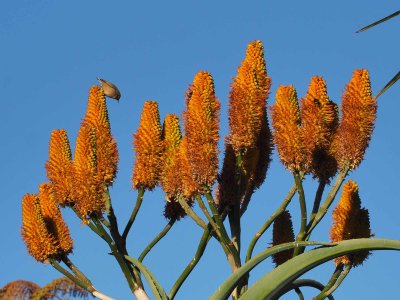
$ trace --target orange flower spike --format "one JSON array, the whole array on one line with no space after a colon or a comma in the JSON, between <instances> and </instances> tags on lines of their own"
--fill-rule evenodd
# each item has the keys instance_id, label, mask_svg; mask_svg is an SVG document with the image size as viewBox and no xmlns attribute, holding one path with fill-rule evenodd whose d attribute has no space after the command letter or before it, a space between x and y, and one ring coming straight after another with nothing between
<instances>
[{"instance_id":1,"label":"orange flower spike","mask_svg":"<svg viewBox=\"0 0 400 300\"><path fill-rule=\"evenodd\" d=\"M164 148L162 138L162 131L157 101L146 101L144 104L140 122L139 128L134 135L134 141L133 141L136 158L133 174L133 188L136 189L143 188L151 190L158 184L160 178L160 174L163 161L163 154Z\"/></svg>"},{"instance_id":2,"label":"orange flower spike","mask_svg":"<svg viewBox=\"0 0 400 300\"><path fill-rule=\"evenodd\" d=\"M59 254L67 255L72 252L73 246L73 242L70 235L69 230L64 220L58 207L55 199L55 195L53 191L53 185L49 183L42 183L39 188L39 196L41 209L44 220L52 225L47 227L48 229L57 241L59 248Z\"/></svg>"},{"instance_id":3,"label":"orange flower spike","mask_svg":"<svg viewBox=\"0 0 400 300\"><path fill-rule=\"evenodd\" d=\"M349 164L350 170L355 169L361 162L371 139L377 112L377 105L376 100L372 95L368 70L355 70L352 78L346 88L342 97L341 111L342 115L335 144L336 156L340 167L343 168L345 164Z\"/></svg>"},{"instance_id":4,"label":"orange flower spike","mask_svg":"<svg viewBox=\"0 0 400 300\"><path fill-rule=\"evenodd\" d=\"M280 245L284 243L293 242L295 239L293 228L292 219L289 211L285 210L275 219L273 226L273 235L272 246ZM293 257L293 250L287 250L274 254L272 257L273 262L278 266L282 264Z\"/></svg>"},{"instance_id":5,"label":"orange flower spike","mask_svg":"<svg viewBox=\"0 0 400 300\"><path fill-rule=\"evenodd\" d=\"M116 142L111 133L110 125L106 103L106 99L102 88L96 86L92 86L89 93L88 105L86 114L83 122L89 126L96 129L97 159L97 167L100 178L108 185L112 185L116 175L118 166L118 151Z\"/></svg>"},{"instance_id":6,"label":"orange flower spike","mask_svg":"<svg viewBox=\"0 0 400 300\"><path fill-rule=\"evenodd\" d=\"M309 166L312 173L321 180L326 181L331 177L335 175L337 170L337 165L330 152L330 145L338 125L338 113L337 106L334 102L330 101L327 93L326 82L320 77L314 75L311 80L306 96L301 101L301 118L304 137L304 144L306 157L306 161L310 162Z\"/></svg>"},{"instance_id":7,"label":"orange flower spike","mask_svg":"<svg viewBox=\"0 0 400 300\"><path fill-rule=\"evenodd\" d=\"M220 103L215 94L213 79L210 73L206 72L198 72L195 76L186 103L186 110L184 113L184 122L187 139L187 155L192 171L192 176L199 186L212 186L217 176L218 168L218 151L219 129L219 123Z\"/></svg>"},{"instance_id":8,"label":"orange flower spike","mask_svg":"<svg viewBox=\"0 0 400 300\"><path fill-rule=\"evenodd\" d=\"M271 108L272 125L274 129L274 141L277 147L279 156L283 164L291 171L302 171L306 170L305 151L303 142L304 138L301 128L301 121L299 108L296 91L292 85L288 86L280 86L277 91L276 96L276 102Z\"/></svg>"},{"instance_id":9,"label":"orange flower spike","mask_svg":"<svg viewBox=\"0 0 400 300\"><path fill-rule=\"evenodd\" d=\"M22 205L22 223L21 234L30 255L40 262L45 262L54 257L58 254L57 240L48 232L46 224L44 220L40 206L40 201L38 195L27 194L23 196Z\"/></svg>"},{"instance_id":10,"label":"orange flower spike","mask_svg":"<svg viewBox=\"0 0 400 300\"><path fill-rule=\"evenodd\" d=\"M97 161L96 130L83 123L80 128L77 139L76 144L74 159L75 188L73 192L73 197L76 202L75 207L79 213L82 219L86 219L93 215L100 216L105 209L105 203L103 197L102 179L98 177Z\"/></svg>"},{"instance_id":11,"label":"orange flower spike","mask_svg":"<svg viewBox=\"0 0 400 300\"><path fill-rule=\"evenodd\" d=\"M58 130L53 130L51 133L49 148L49 158L45 165L47 176L52 183L54 188L54 191L57 195L57 200L59 204L63 206L68 205L73 205L73 200L71 197L71 192L73 188L72 156L69 142L66 131L63 129Z\"/></svg>"},{"instance_id":12,"label":"orange flower spike","mask_svg":"<svg viewBox=\"0 0 400 300\"><path fill-rule=\"evenodd\" d=\"M165 150L164 157L164 163L162 171L161 182L162 187L168 196L174 197L181 185L180 182L181 178L179 169L180 164L179 159L179 146L181 142L182 136L179 124L179 120L178 116L168 113L164 121L163 132L163 138Z\"/></svg>"},{"instance_id":13,"label":"orange flower spike","mask_svg":"<svg viewBox=\"0 0 400 300\"><path fill-rule=\"evenodd\" d=\"M354 182L350 180L343 187L341 198L337 206L332 212L333 220L333 224L330 230L330 237L333 242L357 238L370 238L372 235L370 227L369 214L367 209L361 207L361 201L359 195L358 185ZM369 256L370 252L368 251L362 251L337 258L334 263L338 264L341 263L347 265L357 266L363 263L364 260Z\"/></svg>"},{"instance_id":14,"label":"orange flower spike","mask_svg":"<svg viewBox=\"0 0 400 300\"><path fill-rule=\"evenodd\" d=\"M254 41L249 44L246 53L246 57L239 68L231 88L229 103L229 119L230 131L229 140L236 152L246 149L256 147L257 139L263 125L263 118L266 118L266 99L268 98L271 82L270 77L267 76L266 65L264 57L264 50L261 41Z\"/></svg>"},{"instance_id":15,"label":"orange flower spike","mask_svg":"<svg viewBox=\"0 0 400 300\"><path fill-rule=\"evenodd\" d=\"M199 185L199 181L195 180L192 175L193 174L192 167L189 160L188 153L188 147L189 147L187 138L186 136L182 138L179 149L179 157L177 158L179 161L179 167L175 171L175 177L177 182L179 182L180 189L180 194L186 199L192 199L197 192L201 192L202 190L201 186Z\"/></svg>"}]
</instances>

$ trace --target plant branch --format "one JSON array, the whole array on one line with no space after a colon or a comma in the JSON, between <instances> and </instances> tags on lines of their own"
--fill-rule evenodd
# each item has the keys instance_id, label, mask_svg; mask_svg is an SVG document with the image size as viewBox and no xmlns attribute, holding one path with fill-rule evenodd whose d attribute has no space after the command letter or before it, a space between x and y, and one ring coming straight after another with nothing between
<instances>
[{"instance_id":1,"label":"plant branch","mask_svg":"<svg viewBox=\"0 0 400 300\"><path fill-rule=\"evenodd\" d=\"M307 212L305 196L303 187L302 182L302 177L298 172L294 172L294 176L295 182L299 197L299 201L301 213L301 223L299 232L296 238L296 241L304 241L306 236L307 216ZM293 257L297 255L302 252L305 248L295 248L293 253Z\"/></svg>"},{"instance_id":2,"label":"plant branch","mask_svg":"<svg viewBox=\"0 0 400 300\"><path fill-rule=\"evenodd\" d=\"M139 188L137 197L136 202L130 217L128 222L123 232L122 236L122 240L126 241L126 239L133 223L134 222L138 212L140 208L142 203L145 190L143 188Z\"/></svg>"}]
</instances>

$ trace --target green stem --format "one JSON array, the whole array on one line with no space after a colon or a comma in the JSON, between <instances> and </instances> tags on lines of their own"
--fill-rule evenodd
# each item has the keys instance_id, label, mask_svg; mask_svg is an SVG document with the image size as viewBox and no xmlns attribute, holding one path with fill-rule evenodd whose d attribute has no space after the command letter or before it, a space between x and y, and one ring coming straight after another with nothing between
<instances>
[{"instance_id":1,"label":"green stem","mask_svg":"<svg viewBox=\"0 0 400 300\"><path fill-rule=\"evenodd\" d=\"M299 300L304 300L304 296L299 287L294 287L294 289L299 298Z\"/></svg>"},{"instance_id":2,"label":"green stem","mask_svg":"<svg viewBox=\"0 0 400 300\"><path fill-rule=\"evenodd\" d=\"M324 299L328 296L324 293L327 291L333 286L342 272L343 270L343 264L340 264L336 266L335 270L330 279L323 289L322 289L320 294L313 298L313 300Z\"/></svg>"},{"instance_id":3,"label":"green stem","mask_svg":"<svg viewBox=\"0 0 400 300\"><path fill-rule=\"evenodd\" d=\"M312 231L322 219L324 217L335 198L337 193L341 186L344 180L348 173L349 169L348 165L346 164L344 168L340 171L333 185L324 202L319 209L315 217L312 222L310 222L307 226L307 230L306 234L307 238L311 235Z\"/></svg>"},{"instance_id":4,"label":"green stem","mask_svg":"<svg viewBox=\"0 0 400 300\"><path fill-rule=\"evenodd\" d=\"M294 176L295 182L299 197L299 201L301 213L301 223L299 232L296 238L296 241L304 241L306 236L307 216L307 212L305 196L303 187L301 175L297 172L294 172ZM297 247L299 248L295 248L293 253L293 257L296 256L301 253L304 249L305 248L301 248Z\"/></svg>"},{"instance_id":5,"label":"green stem","mask_svg":"<svg viewBox=\"0 0 400 300\"><path fill-rule=\"evenodd\" d=\"M322 291L324 289L324 285L321 283L315 280L307 279L298 279L300 280L295 280L292 284L288 285L286 289L281 292L277 297L276 299L277 299L285 294L291 290L294 289L302 287L312 287ZM329 296L327 297L331 300L334 300L333 296Z\"/></svg>"},{"instance_id":6,"label":"green stem","mask_svg":"<svg viewBox=\"0 0 400 300\"><path fill-rule=\"evenodd\" d=\"M52 260L51 258L50 263L55 269L74 282L81 287L87 290L91 293L95 290L92 285L90 281L82 280L82 279L75 276L69 272L65 269L53 259Z\"/></svg>"},{"instance_id":7,"label":"green stem","mask_svg":"<svg viewBox=\"0 0 400 300\"><path fill-rule=\"evenodd\" d=\"M78 269L66 255L65 254L62 258L62 261L67 265L69 269L71 269L74 274L80 279L87 282L88 284L92 285L92 284L88 278L87 278L85 274Z\"/></svg>"},{"instance_id":8,"label":"green stem","mask_svg":"<svg viewBox=\"0 0 400 300\"><path fill-rule=\"evenodd\" d=\"M207 228L207 224L201 219L201 217L196 214L190 206L189 206L184 198L178 196L177 199L179 203L180 203L186 214L190 216L195 222L197 224L202 228L205 230Z\"/></svg>"},{"instance_id":9,"label":"green stem","mask_svg":"<svg viewBox=\"0 0 400 300\"><path fill-rule=\"evenodd\" d=\"M193 258L178 278L172 287L169 293L168 298L171 300L173 300L176 294L186 279L190 274L200 260L211 237L211 225L209 225L205 231L204 229L204 231L195 254Z\"/></svg>"},{"instance_id":10,"label":"green stem","mask_svg":"<svg viewBox=\"0 0 400 300\"><path fill-rule=\"evenodd\" d=\"M152 248L167 234L172 227L173 225L176 221L176 219L171 219L161 232L149 243L147 247L143 250L138 259L138 261L142 262L145 257Z\"/></svg>"},{"instance_id":11,"label":"green stem","mask_svg":"<svg viewBox=\"0 0 400 300\"><path fill-rule=\"evenodd\" d=\"M319 209L325 186L326 186L326 182L324 181L320 181L317 189L315 197L312 211L310 215L309 223L312 223Z\"/></svg>"},{"instance_id":12,"label":"green stem","mask_svg":"<svg viewBox=\"0 0 400 300\"><path fill-rule=\"evenodd\" d=\"M145 190L143 188L139 188L137 198L136 203L130 217L128 222L123 232L122 237L123 240L126 241L126 239L133 223L141 206L142 203Z\"/></svg>"},{"instance_id":13,"label":"green stem","mask_svg":"<svg viewBox=\"0 0 400 300\"><path fill-rule=\"evenodd\" d=\"M220 240L221 240L221 233L220 229L213 218L210 214L202 199L200 195L197 195L196 198L197 201L201 210L202 210L207 219L209 223L212 227L214 231L217 235Z\"/></svg>"},{"instance_id":14,"label":"green stem","mask_svg":"<svg viewBox=\"0 0 400 300\"><path fill-rule=\"evenodd\" d=\"M262 226L256 233L250 243L247 251L246 258L246 262L250 260L252 256L253 251L256 244L259 239L263 234L270 226L273 222L286 208L292 199L294 195L296 192L296 184L293 184L287 195L280 206L279 207L266 221Z\"/></svg>"},{"instance_id":15,"label":"green stem","mask_svg":"<svg viewBox=\"0 0 400 300\"><path fill-rule=\"evenodd\" d=\"M241 218L240 210L240 206L242 191L241 189L242 185L242 181L243 157L241 152L236 157L236 175L235 173L236 184L235 199L232 199L233 203L232 204L232 209L228 213L229 222L230 226L231 234L231 240L237 251L240 256L241 242L241 223L240 216Z\"/></svg>"},{"instance_id":16,"label":"green stem","mask_svg":"<svg viewBox=\"0 0 400 300\"><path fill-rule=\"evenodd\" d=\"M327 297L331 296L332 293L339 287L342 282L346 277L349 273L352 267L350 266L352 265L347 265L343 272L340 273L339 277L335 280L334 284L325 291L321 292L318 296L313 299L320 300L324 299Z\"/></svg>"}]
</instances>

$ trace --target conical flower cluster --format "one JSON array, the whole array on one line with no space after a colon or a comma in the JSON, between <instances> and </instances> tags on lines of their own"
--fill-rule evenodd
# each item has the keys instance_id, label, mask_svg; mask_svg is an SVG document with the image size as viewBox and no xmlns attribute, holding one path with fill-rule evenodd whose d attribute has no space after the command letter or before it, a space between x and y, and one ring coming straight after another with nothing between
<instances>
[{"instance_id":1,"label":"conical flower cluster","mask_svg":"<svg viewBox=\"0 0 400 300\"><path fill-rule=\"evenodd\" d=\"M293 227L291 215L288 210L284 210L275 220L273 226L273 233L272 246L280 245L281 244L290 242L294 242L295 238L293 230ZM286 250L277 253L272 256L273 262L278 266L282 264L293 257L293 250Z\"/></svg>"},{"instance_id":2,"label":"conical flower cluster","mask_svg":"<svg viewBox=\"0 0 400 300\"><path fill-rule=\"evenodd\" d=\"M359 195L358 185L352 181L348 181L343 187L343 191L339 203L332 213L333 219L333 224L330 231L330 237L333 243L344 240L360 238L370 238L372 235L370 227L369 214L367 209L361 207L361 201ZM336 265L340 263L346 265L357 266L363 263L364 260L370 255L370 251L360 251L355 253L340 257L335 260Z\"/></svg>"}]
</instances>

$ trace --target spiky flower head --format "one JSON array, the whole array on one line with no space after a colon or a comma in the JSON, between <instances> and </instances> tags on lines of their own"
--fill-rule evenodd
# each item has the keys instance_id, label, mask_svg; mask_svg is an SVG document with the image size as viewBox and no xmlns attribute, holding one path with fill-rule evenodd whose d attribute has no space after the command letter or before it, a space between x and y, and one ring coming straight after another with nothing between
<instances>
[{"instance_id":1,"label":"spiky flower head","mask_svg":"<svg viewBox=\"0 0 400 300\"><path fill-rule=\"evenodd\" d=\"M22 205L22 223L21 234L30 255L40 262L45 262L52 258L58 257L59 251L56 238L49 231L43 216L38 195L31 194L27 194L23 196Z\"/></svg>"},{"instance_id":2,"label":"spiky flower head","mask_svg":"<svg viewBox=\"0 0 400 300\"><path fill-rule=\"evenodd\" d=\"M143 188L151 190L157 185L160 179L161 168L163 163L163 151L164 147L162 139L162 130L157 102L153 101L145 101L143 108L139 128L135 134L133 142L136 159L133 172L133 189Z\"/></svg>"},{"instance_id":3,"label":"spiky flower head","mask_svg":"<svg viewBox=\"0 0 400 300\"><path fill-rule=\"evenodd\" d=\"M106 102L106 100L103 89L98 86L92 86L89 93L88 105L86 114L83 122L88 126L96 129L97 159L98 176L108 185L112 185L113 182L116 176L118 165L118 151L116 142L111 133L111 131Z\"/></svg>"},{"instance_id":4,"label":"spiky flower head","mask_svg":"<svg viewBox=\"0 0 400 300\"><path fill-rule=\"evenodd\" d=\"M371 139L375 121L376 119L377 105L375 97L372 97L369 75L368 70L355 70L352 77L345 90L342 97L341 110L341 119L337 134L334 143L335 155L341 169L348 163L350 170L355 169L361 162Z\"/></svg>"},{"instance_id":5,"label":"spiky flower head","mask_svg":"<svg viewBox=\"0 0 400 300\"><path fill-rule=\"evenodd\" d=\"M246 149L256 148L259 134L263 126L269 126L263 121L266 117L266 100L268 96L271 83L270 77L267 76L266 64L264 57L264 49L261 41L255 41L248 44L245 58L239 68L236 76L231 86L229 101L229 123L230 127L229 142L237 153L242 152Z\"/></svg>"},{"instance_id":6,"label":"spiky flower head","mask_svg":"<svg viewBox=\"0 0 400 300\"><path fill-rule=\"evenodd\" d=\"M72 194L75 201L74 207L78 212L83 220L86 220L93 216L97 217L101 217L103 211L105 211L105 202L103 196L103 179L99 175L97 165L97 158L96 129L83 122L80 128L77 139L74 157L74 169L75 187Z\"/></svg>"},{"instance_id":7,"label":"spiky flower head","mask_svg":"<svg viewBox=\"0 0 400 300\"><path fill-rule=\"evenodd\" d=\"M218 205L221 209L234 204L234 200L238 198L234 187L237 185L236 180L236 158L234 150L231 144L226 140L225 146L225 150L223 164L221 172L219 178L218 183L219 183L215 198Z\"/></svg>"},{"instance_id":8,"label":"spiky flower head","mask_svg":"<svg viewBox=\"0 0 400 300\"><path fill-rule=\"evenodd\" d=\"M299 107L296 90L292 85L288 86L279 86L276 93L276 102L270 107L271 111L272 125L274 129L274 141L276 145L280 159L286 168L293 172L294 171L305 171L307 166L305 154L303 132L301 126L301 120Z\"/></svg>"},{"instance_id":9,"label":"spiky flower head","mask_svg":"<svg viewBox=\"0 0 400 300\"><path fill-rule=\"evenodd\" d=\"M66 131L67 130L62 129L58 130L52 130L49 145L49 158L45 166L48 179L52 182L54 191L57 195L57 201L61 206L69 205L73 205L73 200L71 196L71 193L74 187L73 171L72 166L72 156L69 142Z\"/></svg>"},{"instance_id":10,"label":"spiky flower head","mask_svg":"<svg viewBox=\"0 0 400 300\"><path fill-rule=\"evenodd\" d=\"M372 235L370 227L370 223L368 210L364 208L361 208L361 203L358 186L356 182L349 180L343 187L341 198L336 208L334 209L332 214L333 218L333 223L330 230L330 237L333 242L338 242L344 240L360 238L370 238ZM370 251L360 251L355 253L346 255L335 259L336 266L340 263L346 265L357 266L363 263L364 260L370 255Z\"/></svg>"},{"instance_id":11,"label":"spiky flower head","mask_svg":"<svg viewBox=\"0 0 400 300\"><path fill-rule=\"evenodd\" d=\"M71 238L69 230L61 214L60 210L57 205L53 185L49 183L44 183L39 186L39 193L40 205L43 218L45 220L48 229L57 241L57 245L61 254L66 255L72 252L73 246L73 242Z\"/></svg>"},{"instance_id":12,"label":"spiky flower head","mask_svg":"<svg viewBox=\"0 0 400 300\"><path fill-rule=\"evenodd\" d=\"M164 217L168 220L174 220L178 221L186 216L186 213L176 198L172 197L173 198L168 198L168 202L167 200L164 207ZM192 200L187 200L187 202L190 207L194 204Z\"/></svg>"},{"instance_id":13,"label":"spiky flower head","mask_svg":"<svg viewBox=\"0 0 400 300\"><path fill-rule=\"evenodd\" d=\"M295 239L292 221L290 212L286 210L279 214L275 220L273 226L273 235L272 246L280 245L284 243L293 242ZM282 264L293 257L293 250L287 250L274 254L272 257L273 262L278 266Z\"/></svg>"},{"instance_id":14,"label":"spiky flower head","mask_svg":"<svg viewBox=\"0 0 400 300\"><path fill-rule=\"evenodd\" d=\"M33 294L40 289L40 286L33 282L24 280L16 280L8 283L0 289L0 299L22 299L20 300L30 299Z\"/></svg>"},{"instance_id":15,"label":"spiky flower head","mask_svg":"<svg viewBox=\"0 0 400 300\"><path fill-rule=\"evenodd\" d=\"M331 152L331 144L333 137L338 125L338 114L337 105L329 99L327 92L326 83L322 77L314 76L311 80L306 96L301 101L301 119L304 138L304 145L306 160L309 164L309 169L318 179L326 182L337 173L337 164Z\"/></svg>"},{"instance_id":16,"label":"spiky flower head","mask_svg":"<svg viewBox=\"0 0 400 300\"><path fill-rule=\"evenodd\" d=\"M191 168L193 178L199 186L212 186L217 176L218 168L218 151L220 103L215 94L213 79L210 73L202 71L195 75L192 86L190 86L186 102L186 110L184 113L184 126L187 139L187 155Z\"/></svg>"}]
</instances>

